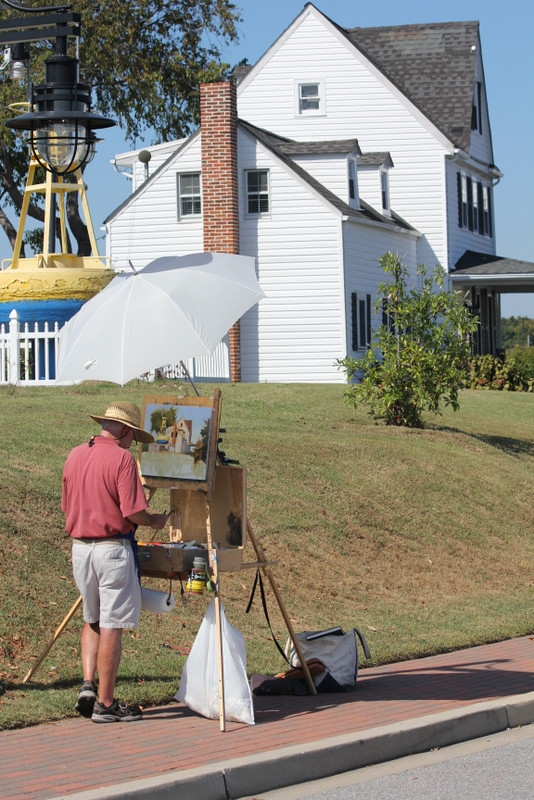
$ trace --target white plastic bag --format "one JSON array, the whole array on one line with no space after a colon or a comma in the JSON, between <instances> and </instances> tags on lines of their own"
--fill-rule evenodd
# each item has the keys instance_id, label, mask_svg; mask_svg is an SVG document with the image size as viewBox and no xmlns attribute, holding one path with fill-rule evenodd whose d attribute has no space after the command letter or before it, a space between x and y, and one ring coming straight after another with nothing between
<instances>
[{"instance_id":1,"label":"white plastic bag","mask_svg":"<svg viewBox=\"0 0 534 800\"><path fill-rule=\"evenodd\" d=\"M215 604L215 600L211 600L183 669L179 688L175 698L196 712L210 719L219 718L219 680ZM246 672L246 650L243 635L229 624L221 603L221 628L223 659L225 714L225 720L254 724L253 699Z\"/></svg>"}]
</instances>

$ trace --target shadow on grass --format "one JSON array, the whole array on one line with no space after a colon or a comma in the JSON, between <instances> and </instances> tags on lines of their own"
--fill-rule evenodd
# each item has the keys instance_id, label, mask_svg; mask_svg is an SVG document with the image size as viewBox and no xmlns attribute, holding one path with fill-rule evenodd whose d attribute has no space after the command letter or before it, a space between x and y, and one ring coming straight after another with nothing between
<instances>
[{"instance_id":1,"label":"shadow on grass","mask_svg":"<svg viewBox=\"0 0 534 800\"><path fill-rule=\"evenodd\" d=\"M428 429L448 433L459 434L476 440L496 449L500 450L508 455L519 457L521 456L534 457L534 442L510 437L480 434L471 433L467 431L452 427L435 425L431 427L429 424Z\"/></svg>"},{"instance_id":2,"label":"shadow on grass","mask_svg":"<svg viewBox=\"0 0 534 800\"><path fill-rule=\"evenodd\" d=\"M76 678L67 680L59 680L47 682L31 679L26 683L18 682L2 681L5 691L23 691L27 693L34 691L62 690L79 689L82 682L81 676ZM179 681L179 677L166 675L164 676L148 676L144 675L142 679L134 676L118 676L117 685L119 691L121 686L132 685L142 689L143 685L160 683L158 684L164 684L168 683L176 686L177 691Z\"/></svg>"}]
</instances>

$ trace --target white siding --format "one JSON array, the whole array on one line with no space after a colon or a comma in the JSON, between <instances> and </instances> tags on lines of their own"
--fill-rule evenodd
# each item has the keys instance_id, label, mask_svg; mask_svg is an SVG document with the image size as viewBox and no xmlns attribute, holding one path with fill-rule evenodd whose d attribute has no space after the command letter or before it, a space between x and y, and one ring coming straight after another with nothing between
<instances>
[{"instance_id":1,"label":"white siding","mask_svg":"<svg viewBox=\"0 0 534 800\"><path fill-rule=\"evenodd\" d=\"M177 155L159 174L156 180L147 183L131 201L108 224L108 245L112 258L112 268L119 270L127 268L130 259L135 267L141 268L155 258L164 255L182 255L203 250L203 238L202 215L178 220L177 195L177 174L183 172L200 171L200 138L195 136L189 146L182 149Z\"/></svg>"},{"instance_id":2,"label":"white siding","mask_svg":"<svg viewBox=\"0 0 534 800\"><path fill-rule=\"evenodd\" d=\"M348 188L348 161L347 156L321 156L299 155L291 159L300 166L343 201L348 204L350 200Z\"/></svg>"},{"instance_id":3,"label":"white siding","mask_svg":"<svg viewBox=\"0 0 534 800\"><path fill-rule=\"evenodd\" d=\"M450 251L450 264L452 268L467 249L482 253L495 254L495 234L493 225L493 238L459 226L458 203L457 174L460 168L456 162L447 162L448 216ZM482 180L482 176L471 173L474 179Z\"/></svg>"},{"instance_id":4,"label":"white siding","mask_svg":"<svg viewBox=\"0 0 534 800\"><path fill-rule=\"evenodd\" d=\"M257 307L248 312L241 322L242 354L242 380L247 381L302 382L340 382L341 377L333 362L344 352L344 328L341 238L341 218L338 212L328 206L249 136L241 132L239 136L240 212L240 250L243 255L258 256L259 280L266 297ZM243 170L253 168L270 169L271 213L259 218L245 217L243 210Z\"/></svg>"},{"instance_id":5,"label":"white siding","mask_svg":"<svg viewBox=\"0 0 534 800\"><path fill-rule=\"evenodd\" d=\"M426 235L420 246L420 258L430 264L447 262L444 156L448 152L445 140L356 50L318 16L311 7L303 15L299 24L267 54L259 72L244 80L238 91L239 115L252 123L300 141L328 139L357 138L363 152L390 151L395 167L390 173L391 208ZM324 80L326 100L326 116L295 116L294 99L294 80Z\"/></svg>"},{"instance_id":6,"label":"white siding","mask_svg":"<svg viewBox=\"0 0 534 800\"><path fill-rule=\"evenodd\" d=\"M363 168L358 165L358 185L360 198L369 204L378 211L382 213L381 175L380 170L376 167L367 167Z\"/></svg>"},{"instance_id":7,"label":"white siding","mask_svg":"<svg viewBox=\"0 0 534 800\"><path fill-rule=\"evenodd\" d=\"M351 311L351 296L354 291L359 295L371 294L372 310L372 328L376 330L382 319L375 314L374 307L377 299L378 285L388 279L381 269L379 263L380 257L389 251L395 253L406 266L413 279L415 278L417 262L415 237L411 233L407 235L393 232L378 232L347 221L344 226L345 280L346 354L355 356L362 355L352 350Z\"/></svg>"},{"instance_id":8,"label":"white siding","mask_svg":"<svg viewBox=\"0 0 534 800\"><path fill-rule=\"evenodd\" d=\"M482 86L482 102L481 106L482 124L482 133L476 130L471 131L470 146L469 151L471 156L475 158L480 162L489 164L493 162L491 139L490 125L487 101L484 89L485 85L481 55L479 47L477 54L475 73L475 83L480 82Z\"/></svg>"}]
</instances>

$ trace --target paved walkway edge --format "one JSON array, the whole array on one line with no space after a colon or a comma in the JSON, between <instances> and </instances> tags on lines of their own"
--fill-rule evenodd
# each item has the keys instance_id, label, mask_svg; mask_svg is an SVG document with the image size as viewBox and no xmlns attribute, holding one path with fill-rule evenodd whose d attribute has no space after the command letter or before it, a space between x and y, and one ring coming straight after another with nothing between
<instances>
[{"instance_id":1,"label":"paved walkway edge","mask_svg":"<svg viewBox=\"0 0 534 800\"><path fill-rule=\"evenodd\" d=\"M534 692L466 706L462 709L418 718L372 729L330 738L312 743L259 753L254 756L210 764L198 769L171 772L163 776L153 777L89 791L54 797L49 800L174 800L178 795L181 800L233 800L309 781L317 780L352 770L481 737L534 722Z\"/></svg>"}]
</instances>

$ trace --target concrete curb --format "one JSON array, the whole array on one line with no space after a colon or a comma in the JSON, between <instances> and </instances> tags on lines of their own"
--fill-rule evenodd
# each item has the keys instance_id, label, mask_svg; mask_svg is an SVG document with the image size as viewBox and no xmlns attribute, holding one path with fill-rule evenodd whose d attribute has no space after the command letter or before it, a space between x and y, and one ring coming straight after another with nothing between
<instances>
[{"instance_id":1,"label":"concrete curb","mask_svg":"<svg viewBox=\"0 0 534 800\"><path fill-rule=\"evenodd\" d=\"M324 778L359 768L466 741L534 722L534 692L471 705L461 709L413 719L356 733L333 737L317 742L260 753L254 756L214 763L201 768L184 771L175 771L168 774L78 793L54 797L49 800L164 800L199 800L236 800L251 795Z\"/></svg>"}]
</instances>

